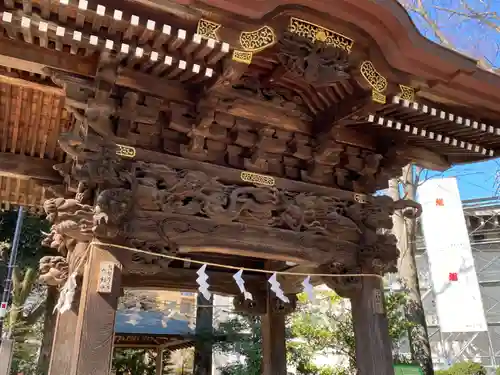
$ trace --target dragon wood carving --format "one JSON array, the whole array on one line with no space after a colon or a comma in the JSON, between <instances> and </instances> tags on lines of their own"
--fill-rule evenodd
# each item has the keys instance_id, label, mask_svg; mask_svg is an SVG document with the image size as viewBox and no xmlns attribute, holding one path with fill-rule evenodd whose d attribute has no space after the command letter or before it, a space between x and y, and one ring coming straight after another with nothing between
<instances>
[{"instance_id":1,"label":"dragon wood carving","mask_svg":"<svg viewBox=\"0 0 500 375\"><path fill-rule=\"evenodd\" d=\"M348 53L340 48L317 41L313 42L307 38L295 34L290 32L285 32L282 39L279 42L280 50L278 54L278 58L287 71L296 78L301 78L307 83L315 87L331 85L333 83L349 79L350 75L347 71L349 68Z\"/></svg>"},{"instance_id":2,"label":"dragon wood carving","mask_svg":"<svg viewBox=\"0 0 500 375\"><path fill-rule=\"evenodd\" d=\"M200 246L211 240L214 247L238 247L243 241L233 233L243 232L252 254L285 254L293 248L300 259L330 266L334 272L343 273L358 267L364 272L375 272L381 274L394 270L399 255L393 235L379 233L378 230L392 228L391 214L396 210L419 209L413 202L394 202L388 197L374 197L367 202L346 201L335 197L288 191L272 187L226 184L215 177L199 171L174 169L163 165L130 160L125 163L106 147L96 143L93 151L75 150L86 154L78 154L77 160L68 173L74 179L89 186L97 185L101 192L94 206L85 205L76 200L54 199L46 203L47 214L53 222L52 230L45 241L66 255L70 270L73 263L68 245L78 241L89 241L94 236L113 237L117 235L142 248L158 249L160 253L176 253L180 246ZM168 261L161 265L154 258L146 261L161 268L168 266Z\"/></svg>"},{"instance_id":3,"label":"dragon wood carving","mask_svg":"<svg viewBox=\"0 0 500 375\"><path fill-rule=\"evenodd\" d=\"M115 188L102 191L97 198L95 207L80 203L77 199L54 198L45 201L44 208L48 219L52 224L50 232L45 234L42 244L49 247L57 249L59 256L48 256L41 259L39 267L41 274L40 279L50 285L60 285L65 282L69 271L74 271L80 260L85 254L84 250L75 251L77 243L90 243L93 238L113 238L120 232L122 224L132 205L132 192L126 189Z\"/></svg>"}]
</instances>

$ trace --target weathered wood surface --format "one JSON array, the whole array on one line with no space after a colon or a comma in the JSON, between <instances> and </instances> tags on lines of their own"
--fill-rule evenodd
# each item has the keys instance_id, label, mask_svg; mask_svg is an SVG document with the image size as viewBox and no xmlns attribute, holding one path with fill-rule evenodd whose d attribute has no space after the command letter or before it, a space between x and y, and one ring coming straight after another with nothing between
<instances>
[{"instance_id":1,"label":"weathered wood surface","mask_svg":"<svg viewBox=\"0 0 500 375\"><path fill-rule=\"evenodd\" d=\"M62 183L62 176L53 169L55 163L51 160L43 159L22 155L10 153L0 153L0 176L9 177L26 180L31 179L37 180L41 183L55 183L59 182Z\"/></svg>"},{"instance_id":2,"label":"weathered wood surface","mask_svg":"<svg viewBox=\"0 0 500 375\"><path fill-rule=\"evenodd\" d=\"M125 265L125 269L128 273L124 274L122 278L123 286L130 289L136 288L145 289L158 289L196 291L199 286L195 280L199 277L196 273L196 269L175 268L171 267L162 269L154 264L148 263L139 258L133 263L129 263ZM223 295L235 295L239 294L239 290L232 277L234 273L219 271L207 271L210 281L210 289L215 293ZM266 286L267 281L264 277L260 277L253 275L246 275L245 279L248 284L251 284L258 289L264 290Z\"/></svg>"},{"instance_id":3,"label":"weathered wood surface","mask_svg":"<svg viewBox=\"0 0 500 375\"><path fill-rule=\"evenodd\" d=\"M74 355L74 348L76 340L75 330L77 326L78 318L78 313L80 302L80 293L77 293L74 300L72 308L63 314L57 314L57 317L52 346L52 352L50 356L49 370L48 375L66 375L70 374L71 366Z\"/></svg>"},{"instance_id":4,"label":"weathered wood surface","mask_svg":"<svg viewBox=\"0 0 500 375\"><path fill-rule=\"evenodd\" d=\"M26 71L38 74L44 74L47 67L57 68L64 71L84 76L94 76L97 68L97 61L94 56L83 58L48 49L14 40L4 38L0 38L0 65L7 67Z\"/></svg>"},{"instance_id":5,"label":"weathered wood surface","mask_svg":"<svg viewBox=\"0 0 500 375\"><path fill-rule=\"evenodd\" d=\"M157 348L156 353L155 363L156 367L156 375L163 375L164 364L163 363L163 352L164 352L163 348L159 347L161 348Z\"/></svg>"},{"instance_id":6,"label":"weathered wood surface","mask_svg":"<svg viewBox=\"0 0 500 375\"><path fill-rule=\"evenodd\" d=\"M169 256L182 255L195 256L202 260L206 256L288 260L304 265L327 266L332 273L344 273L359 266L367 267L380 274L393 270L398 254L393 237L387 234L376 234L377 229L393 227L390 215L397 209L403 209L409 205L408 201L394 202L388 197L375 197L363 203L356 195L338 190L339 194L326 196L306 192L302 193L270 186L257 186L240 180L238 184L230 184L222 181L216 176L199 171L175 169L162 164L146 163L118 157L115 146L100 145L94 142L90 145L94 150L74 149L67 143L64 147L76 160L57 168L62 174L78 183L78 198L92 197L92 188L104 186L94 198L95 206L82 204L78 200L58 198L46 201L46 210L54 224L46 240L47 244L67 254L67 264L75 263L82 255L72 252L68 239L89 242L96 236L104 241L114 241L117 235L127 246ZM123 261L125 270L151 275L165 273L172 260L159 258L154 261L154 255L134 254L133 258ZM66 266L52 257L44 260L51 275L61 274Z\"/></svg>"},{"instance_id":7,"label":"weathered wood surface","mask_svg":"<svg viewBox=\"0 0 500 375\"><path fill-rule=\"evenodd\" d=\"M206 300L200 292L197 297L196 328L196 334L200 336L195 345L193 375L212 375L212 354L213 356L212 342L209 338L213 336L213 313L214 315L213 307L209 307L209 305L213 305L213 294L211 300Z\"/></svg>"},{"instance_id":8,"label":"weathered wood surface","mask_svg":"<svg viewBox=\"0 0 500 375\"><path fill-rule=\"evenodd\" d=\"M267 310L261 319L262 345L262 375L287 375L286 354L286 340L285 336L286 332L285 322L286 314L274 310L275 298L270 294L273 293L269 291L265 299L266 300Z\"/></svg>"},{"instance_id":9,"label":"weathered wood surface","mask_svg":"<svg viewBox=\"0 0 500 375\"><path fill-rule=\"evenodd\" d=\"M110 370L113 351L115 315L121 288L121 265L110 252L96 246L90 249L89 257L84 275L77 324L74 330L75 342L70 375L108 375ZM115 266L112 282L112 293L98 293L97 289L99 282L101 262L112 262Z\"/></svg>"},{"instance_id":10,"label":"weathered wood surface","mask_svg":"<svg viewBox=\"0 0 500 375\"><path fill-rule=\"evenodd\" d=\"M389 336L388 324L385 307L383 286L381 280L371 277L363 277L360 282L361 286L360 291L351 297L351 305L356 343L356 359L359 375L394 375L391 340Z\"/></svg>"}]
</instances>

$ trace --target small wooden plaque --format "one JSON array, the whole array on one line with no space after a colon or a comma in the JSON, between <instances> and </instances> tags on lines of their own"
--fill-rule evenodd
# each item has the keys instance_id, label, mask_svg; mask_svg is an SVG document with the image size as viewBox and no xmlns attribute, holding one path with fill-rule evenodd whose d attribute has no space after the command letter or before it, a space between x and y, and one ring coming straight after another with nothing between
<instances>
[{"instance_id":1,"label":"small wooden plaque","mask_svg":"<svg viewBox=\"0 0 500 375\"><path fill-rule=\"evenodd\" d=\"M113 280L115 264L113 262L105 261L100 263L100 269L97 290L98 293L108 294L112 292Z\"/></svg>"},{"instance_id":2,"label":"small wooden plaque","mask_svg":"<svg viewBox=\"0 0 500 375\"><path fill-rule=\"evenodd\" d=\"M373 292L372 302L373 304L374 313L377 314L383 314L384 312L383 299L381 290L377 289L376 288Z\"/></svg>"}]
</instances>

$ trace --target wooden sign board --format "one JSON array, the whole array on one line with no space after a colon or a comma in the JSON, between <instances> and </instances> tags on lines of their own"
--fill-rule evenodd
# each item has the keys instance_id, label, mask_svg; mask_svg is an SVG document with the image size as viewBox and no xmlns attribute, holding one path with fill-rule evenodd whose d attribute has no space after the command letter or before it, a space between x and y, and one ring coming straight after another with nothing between
<instances>
[{"instance_id":1,"label":"wooden sign board","mask_svg":"<svg viewBox=\"0 0 500 375\"><path fill-rule=\"evenodd\" d=\"M394 365L395 375L424 375L424 374L422 370L419 366L415 365L409 365L397 364L399 365Z\"/></svg>"}]
</instances>

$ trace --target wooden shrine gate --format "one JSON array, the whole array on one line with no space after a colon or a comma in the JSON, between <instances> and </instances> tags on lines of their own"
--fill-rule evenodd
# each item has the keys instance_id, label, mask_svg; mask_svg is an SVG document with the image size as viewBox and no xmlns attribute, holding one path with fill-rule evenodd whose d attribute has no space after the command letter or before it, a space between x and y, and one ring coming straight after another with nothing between
<instances>
[{"instance_id":1,"label":"wooden shrine gate","mask_svg":"<svg viewBox=\"0 0 500 375\"><path fill-rule=\"evenodd\" d=\"M281 0L254 1L234 0L121 1L103 0L5 0L1 6L0 70L1 91L0 191L4 204L21 204L38 209L41 201L53 228L43 243L59 250L60 256L41 259L42 280L60 287L75 272L80 295L72 310L58 316L49 375L106 375L110 370L115 312L121 289L127 287L197 290L197 266L189 260L266 270L308 273L383 275L396 270L398 254L395 238L389 233L394 210L405 210L406 215L419 215L419 204L371 194L387 187L387 180L400 174L402 166L412 161L430 169L445 170L453 164L494 158L499 146L500 77L477 67L476 62L432 43L420 36L396 0L302 0L300 7ZM255 302L247 303L229 272L208 266L210 291L235 296L237 310L263 316L263 375L286 375L285 346L285 314L292 312L303 278L287 276L279 280L291 303L283 303L268 288L267 276L249 272L243 276ZM315 277L313 283L326 283L341 295L351 299L356 339L356 357L360 375L389 375L394 373L380 277Z\"/></svg>"}]
</instances>

